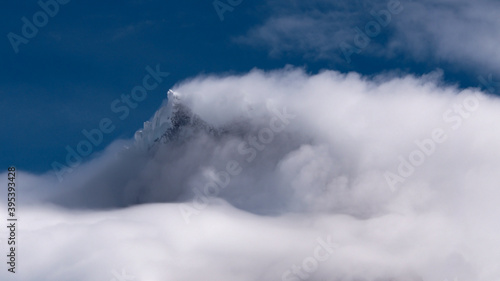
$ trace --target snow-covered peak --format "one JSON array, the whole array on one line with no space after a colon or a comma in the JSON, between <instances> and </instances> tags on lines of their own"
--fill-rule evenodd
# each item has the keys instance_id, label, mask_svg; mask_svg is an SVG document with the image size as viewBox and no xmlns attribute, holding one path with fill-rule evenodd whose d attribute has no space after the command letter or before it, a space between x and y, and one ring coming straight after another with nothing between
<instances>
[{"instance_id":1,"label":"snow-covered peak","mask_svg":"<svg viewBox=\"0 0 500 281\"><path fill-rule=\"evenodd\" d=\"M151 147L153 143L157 140L169 129L173 127L172 117L177 109L180 102L180 98L178 94L171 90L169 90L167 94L167 104L159 109L157 111L151 120L144 122L144 126L143 129L137 131L134 136L135 140L135 146L139 148L147 149Z\"/></svg>"},{"instance_id":2,"label":"snow-covered peak","mask_svg":"<svg viewBox=\"0 0 500 281\"><path fill-rule=\"evenodd\" d=\"M159 108L151 120L144 123L143 129L139 130L135 133L135 147L142 149L147 150L159 142L167 142L180 137L184 138L190 136L194 131L201 130L209 132L215 132L215 130L204 121L196 115L186 106L182 104L180 95L170 89L167 94L167 104Z\"/></svg>"}]
</instances>

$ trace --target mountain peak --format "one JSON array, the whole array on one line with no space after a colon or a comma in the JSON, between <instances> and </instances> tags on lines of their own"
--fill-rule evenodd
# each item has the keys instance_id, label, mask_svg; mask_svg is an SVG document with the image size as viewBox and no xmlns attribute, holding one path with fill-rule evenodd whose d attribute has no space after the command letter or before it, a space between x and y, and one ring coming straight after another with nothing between
<instances>
[{"instance_id":1,"label":"mountain peak","mask_svg":"<svg viewBox=\"0 0 500 281\"><path fill-rule=\"evenodd\" d=\"M180 95L172 90L169 90L167 94L167 104L158 109L153 118L149 121L144 122L144 128L135 132L135 146L143 149L148 150L159 143L168 143L168 142L181 140L187 138L197 132L204 131L213 134L217 134L217 130L199 117L198 115L194 114L190 108L182 103L182 100Z\"/></svg>"}]
</instances>

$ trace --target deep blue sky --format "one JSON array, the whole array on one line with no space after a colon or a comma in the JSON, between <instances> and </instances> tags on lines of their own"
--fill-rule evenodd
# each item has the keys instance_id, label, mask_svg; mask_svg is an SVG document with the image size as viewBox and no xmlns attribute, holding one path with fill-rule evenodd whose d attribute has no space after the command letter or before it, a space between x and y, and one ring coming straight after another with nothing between
<instances>
[{"instance_id":1,"label":"deep blue sky","mask_svg":"<svg viewBox=\"0 0 500 281\"><path fill-rule=\"evenodd\" d=\"M152 116L163 100L168 89L178 82L200 74L247 72L253 68L270 69L281 68L288 64L306 68L311 74L325 68L343 71L355 71L365 74L375 74L383 71L398 70L408 73L425 73L438 68L444 69L446 80L466 86L477 86L476 75L452 64L434 60L422 61L408 59L403 52L388 59L365 55L354 55L352 64L326 57L320 58L295 52L272 53L264 46L238 43L234 38L245 35L249 30L270 18L277 11L271 9L266 1L244 1L232 11L224 14L224 21L220 20L211 2L190 0L180 1L83 1L73 0L61 6L58 13L44 26L40 28L37 35L27 43L19 45L19 53L15 53L7 37L8 32L21 33L23 15L31 20L34 14L41 9L36 1L10 1L3 4L0 47L2 62L0 81L0 105L2 117L2 128L0 170L5 170L8 165L15 165L21 169L38 173L50 170L52 161L64 162L66 145L75 146L83 138L81 130L97 128L101 118L109 117L117 127L114 132L104 137L104 142L97 147L98 151L117 138L129 138ZM121 120L110 109L111 102L141 83L148 65L153 67L158 64L171 75L129 114L128 118ZM390 29L386 29L374 40L383 44L390 35Z\"/></svg>"}]
</instances>

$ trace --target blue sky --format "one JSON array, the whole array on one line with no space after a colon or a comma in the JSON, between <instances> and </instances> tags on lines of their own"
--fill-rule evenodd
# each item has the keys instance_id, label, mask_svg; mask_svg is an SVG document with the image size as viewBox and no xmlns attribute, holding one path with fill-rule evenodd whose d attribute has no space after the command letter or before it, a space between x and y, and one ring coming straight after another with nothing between
<instances>
[{"instance_id":1,"label":"blue sky","mask_svg":"<svg viewBox=\"0 0 500 281\"><path fill-rule=\"evenodd\" d=\"M474 46L470 51L465 42L452 42L461 38L471 41L482 34L473 29L474 25L496 27L498 22L493 14L474 18L475 10L483 11L496 4L491 1L478 1L476 6L463 1L424 1L420 2L400 1L404 9L398 14L393 14L390 21L359 54L353 54L351 63L347 63L338 45L343 41L353 45L354 27L361 27L373 19L372 11L377 12L387 8L388 1L256 1L244 1L224 13L222 22L212 1L130 1L110 2L73 0L66 4L59 4L59 9L27 44L19 44L17 54L8 39L8 33L22 34L23 16L32 21L34 14L42 9L36 1L10 2L4 5L1 30L4 35L0 48L3 64L0 82L0 105L3 118L2 127L0 170L11 164L28 171L40 173L50 170L52 161L63 161L66 154L65 145L74 147L83 137L81 131L97 128L102 118L109 117L117 127L94 150L101 151L111 142L119 138L130 138L154 113L166 96L167 90L182 80L204 74L244 73L254 68L277 69L289 65L303 67L312 74L324 69L331 69L343 72L354 71L367 75L393 71L401 73L423 74L439 69L443 70L445 80L463 87L478 86L477 76L494 73L496 59L488 58L488 43L483 50ZM171 74L141 102L123 121L109 107L113 101L139 84L147 73L145 67L156 67ZM449 36L448 25L458 27L463 37ZM453 19L461 20L461 16L469 21L464 29L453 23ZM432 23L442 27L437 30L423 26ZM411 20L418 17L421 22Z\"/></svg>"},{"instance_id":2,"label":"blue sky","mask_svg":"<svg viewBox=\"0 0 500 281\"><path fill-rule=\"evenodd\" d=\"M1 252L9 258L0 272L0 280L13 280L6 268L18 270L15 280L205 280L342 280L483 281L500 280L500 227L499 150L500 90L500 0L222 0L192 1L126 0L122 1L32 0L6 2L2 8L0 97L1 127L0 179L4 180L0 206L10 218L22 216L22 224L0 228ZM22 247L12 247L11 240L20 241Z\"/></svg>"}]
</instances>

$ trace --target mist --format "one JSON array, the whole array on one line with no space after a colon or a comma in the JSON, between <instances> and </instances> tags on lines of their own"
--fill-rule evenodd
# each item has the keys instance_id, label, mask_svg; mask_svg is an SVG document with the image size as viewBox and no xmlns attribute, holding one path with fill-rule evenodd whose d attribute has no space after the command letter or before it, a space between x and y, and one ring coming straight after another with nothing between
<instances>
[{"instance_id":1,"label":"mist","mask_svg":"<svg viewBox=\"0 0 500 281\"><path fill-rule=\"evenodd\" d=\"M19 171L19 267L18 280L197 280L204 278L210 280L437 280L494 280L500 278L498 263L500 257L498 189L500 164L498 144L500 128L493 123L500 118L499 98L476 88L463 89L444 83L439 72L419 76L388 74L368 78L355 73L344 74L328 70L312 75L299 68L288 67L266 72L256 69L243 75L199 76L176 84L157 113L132 140L116 140L106 150L64 176L60 183L52 171L40 176Z\"/></svg>"}]
</instances>

